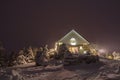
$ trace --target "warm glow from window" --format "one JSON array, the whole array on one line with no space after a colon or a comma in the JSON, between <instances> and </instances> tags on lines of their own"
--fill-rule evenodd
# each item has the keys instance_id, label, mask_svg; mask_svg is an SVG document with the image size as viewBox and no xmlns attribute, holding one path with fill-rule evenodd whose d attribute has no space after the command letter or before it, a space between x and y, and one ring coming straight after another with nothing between
<instances>
[{"instance_id":1,"label":"warm glow from window","mask_svg":"<svg viewBox=\"0 0 120 80\"><path fill-rule=\"evenodd\" d=\"M76 45L76 39L75 38L71 38L70 41L71 46L72 45Z\"/></svg>"}]
</instances>

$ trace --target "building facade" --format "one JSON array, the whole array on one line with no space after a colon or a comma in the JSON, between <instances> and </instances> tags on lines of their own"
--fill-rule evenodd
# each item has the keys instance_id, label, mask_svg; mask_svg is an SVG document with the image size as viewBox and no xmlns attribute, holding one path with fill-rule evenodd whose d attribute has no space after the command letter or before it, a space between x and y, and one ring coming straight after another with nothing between
<instances>
[{"instance_id":1,"label":"building facade","mask_svg":"<svg viewBox=\"0 0 120 80\"><path fill-rule=\"evenodd\" d=\"M78 33L74 30L72 30L62 38L61 39L57 41L56 45L56 49L62 44L66 44L67 47L71 53L77 53L81 54L89 52L91 52L91 50L94 50L90 47L90 43Z\"/></svg>"}]
</instances>

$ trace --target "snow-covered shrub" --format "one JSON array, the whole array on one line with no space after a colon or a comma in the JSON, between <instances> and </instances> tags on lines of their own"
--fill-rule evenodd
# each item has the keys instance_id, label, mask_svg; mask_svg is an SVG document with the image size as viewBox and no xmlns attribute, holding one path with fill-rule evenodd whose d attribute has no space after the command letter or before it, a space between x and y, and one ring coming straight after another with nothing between
<instances>
[{"instance_id":1,"label":"snow-covered shrub","mask_svg":"<svg viewBox=\"0 0 120 80\"><path fill-rule=\"evenodd\" d=\"M35 57L33 52L32 47L29 47L27 50L28 53L25 55L27 63L28 62L29 63L34 61L34 57Z\"/></svg>"},{"instance_id":2,"label":"snow-covered shrub","mask_svg":"<svg viewBox=\"0 0 120 80\"><path fill-rule=\"evenodd\" d=\"M9 55L8 58L8 66L12 66L16 65L17 61L16 63L18 54L17 53L12 51Z\"/></svg>"},{"instance_id":3,"label":"snow-covered shrub","mask_svg":"<svg viewBox=\"0 0 120 80\"><path fill-rule=\"evenodd\" d=\"M112 54L114 59L116 60L120 60L120 53L118 53L114 51Z\"/></svg>"},{"instance_id":4,"label":"snow-covered shrub","mask_svg":"<svg viewBox=\"0 0 120 80\"><path fill-rule=\"evenodd\" d=\"M45 52L44 51L42 47L41 47L39 51L37 51L37 53L35 57L35 62L37 66L46 66L48 63L48 59Z\"/></svg>"},{"instance_id":5,"label":"snow-covered shrub","mask_svg":"<svg viewBox=\"0 0 120 80\"><path fill-rule=\"evenodd\" d=\"M55 56L56 59L63 59L64 58L64 54L69 51L66 45L67 44L63 44L59 46L58 51L58 52Z\"/></svg>"}]
</instances>

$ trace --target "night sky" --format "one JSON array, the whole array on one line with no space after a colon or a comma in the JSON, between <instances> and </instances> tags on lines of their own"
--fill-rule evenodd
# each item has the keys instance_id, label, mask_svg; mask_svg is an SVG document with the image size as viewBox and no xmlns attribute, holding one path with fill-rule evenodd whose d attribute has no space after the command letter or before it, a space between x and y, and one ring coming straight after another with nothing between
<instances>
[{"instance_id":1,"label":"night sky","mask_svg":"<svg viewBox=\"0 0 120 80\"><path fill-rule=\"evenodd\" d=\"M3 44L6 49L9 50L18 50L26 46L39 46L47 44L51 47L53 47L54 43L61 38L67 33L73 29L75 29L81 35L91 43L96 43L105 48L109 50L116 50L120 51L120 23L120 4L119 0L68 0L40 0L13 0L15 1L9 0L5 0L1 2L0 3L0 40Z\"/></svg>"}]
</instances>

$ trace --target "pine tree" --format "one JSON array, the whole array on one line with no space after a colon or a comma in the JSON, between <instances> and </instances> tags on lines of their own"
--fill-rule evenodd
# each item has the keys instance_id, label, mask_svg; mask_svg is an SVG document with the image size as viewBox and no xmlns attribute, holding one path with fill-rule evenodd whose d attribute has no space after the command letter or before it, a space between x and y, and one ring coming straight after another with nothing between
<instances>
[{"instance_id":1,"label":"pine tree","mask_svg":"<svg viewBox=\"0 0 120 80\"><path fill-rule=\"evenodd\" d=\"M2 43L0 41L0 66L4 66L5 64L5 49L3 47Z\"/></svg>"}]
</instances>

